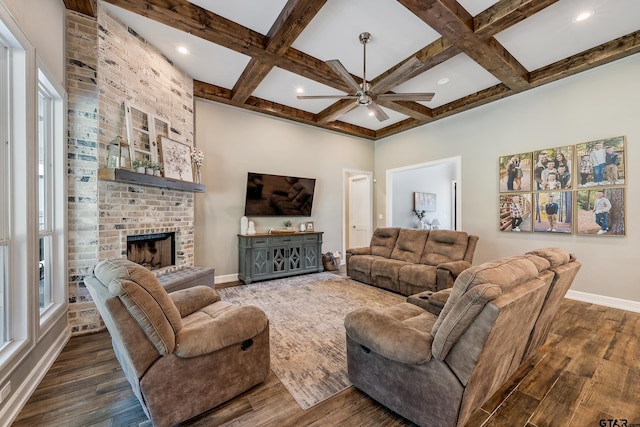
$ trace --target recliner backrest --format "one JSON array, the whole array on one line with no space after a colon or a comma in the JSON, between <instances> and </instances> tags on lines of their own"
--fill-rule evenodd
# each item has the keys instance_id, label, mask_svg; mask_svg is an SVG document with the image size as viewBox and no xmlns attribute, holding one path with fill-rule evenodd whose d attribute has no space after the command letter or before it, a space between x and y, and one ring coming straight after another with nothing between
<instances>
[{"instance_id":1,"label":"recliner backrest","mask_svg":"<svg viewBox=\"0 0 640 427\"><path fill-rule=\"evenodd\" d=\"M118 297L129 313L138 323L148 338L162 356L173 352L175 348L175 335L182 327L182 321L179 311L154 274L144 267L125 259L115 259L100 261L94 268L94 275L113 295Z\"/></svg>"},{"instance_id":2,"label":"recliner backrest","mask_svg":"<svg viewBox=\"0 0 640 427\"><path fill-rule=\"evenodd\" d=\"M423 254L419 263L435 266L447 262L463 260L466 253L469 241L469 236L467 232L448 230L432 230L429 234L426 243Z\"/></svg>"},{"instance_id":3,"label":"recliner backrest","mask_svg":"<svg viewBox=\"0 0 640 427\"><path fill-rule=\"evenodd\" d=\"M538 277L538 270L533 262L523 256L500 259L469 268L461 273L454 284L450 295L432 329L434 342L432 350L433 356L440 360L444 360L452 347L484 308L486 304L504 293L508 292L515 287Z\"/></svg>"},{"instance_id":4,"label":"recliner backrest","mask_svg":"<svg viewBox=\"0 0 640 427\"><path fill-rule=\"evenodd\" d=\"M373 255L389 258L395 246L400 230L400 228L392 227L386 227L384 228L377 228L374 232L370 244L370 253Z\"/></svg>"},{"instance_id":5,"label":"recliner backrest","mask_svg":"<svg viewBox=\"0 0 640 427\"><path fill-rule=\"evenodd\" d=\"M415 263L419 262L423 254L426 242L429 234L429 230L401 229L390 257L392 259Z\"/></svg>"}]
</instances>

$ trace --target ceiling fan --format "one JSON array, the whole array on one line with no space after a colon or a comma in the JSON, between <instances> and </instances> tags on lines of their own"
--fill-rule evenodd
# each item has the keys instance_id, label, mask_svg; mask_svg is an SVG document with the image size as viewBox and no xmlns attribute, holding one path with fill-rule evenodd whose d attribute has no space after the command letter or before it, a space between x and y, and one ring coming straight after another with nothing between
<instances>
[{"instance_id":1,"label":"ceiling fan","mask_svg":"<svg viewBox=\"0 0 640 427\"><path fill-rule=\"evenodd\" d=\"M360 42L363 46L363 74L362 83L358 84L353 77L337 59L325 61L327 65L351 88L354 94L344 95L323 95L297 96L298 99L356 99L355 103L348 105L341 113L345 113L360 105L366 106L369 110L380 122L389 118L376 102L376 100L385 101L431 101L435 93L405 93L401 94L391 93L384 93L404 80L409 75L421 66L422 62L416 57L411 58L372 86L366 79L366 44L371 40L371 33L364 32L359 35Z\"/></svg>"}]
</instances>

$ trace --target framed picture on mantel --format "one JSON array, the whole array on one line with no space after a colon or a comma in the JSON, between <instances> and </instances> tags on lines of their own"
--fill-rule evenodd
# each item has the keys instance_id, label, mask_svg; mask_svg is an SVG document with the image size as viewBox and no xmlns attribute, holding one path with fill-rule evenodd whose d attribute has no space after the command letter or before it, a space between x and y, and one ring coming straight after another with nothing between
<instances>
[{"instance_id":1,"label":"framed picture on mantel","mask_svg":"<svg viewBox=\"0 0 640 427\"><path fill-rule=\"evenodd\" d=\"M162 158L164 170L164 177L176 179L183 181L193 182L193 175L191 157L191 149L189 145L161 136L160 139Z\"/></svg>"}]
</instances>

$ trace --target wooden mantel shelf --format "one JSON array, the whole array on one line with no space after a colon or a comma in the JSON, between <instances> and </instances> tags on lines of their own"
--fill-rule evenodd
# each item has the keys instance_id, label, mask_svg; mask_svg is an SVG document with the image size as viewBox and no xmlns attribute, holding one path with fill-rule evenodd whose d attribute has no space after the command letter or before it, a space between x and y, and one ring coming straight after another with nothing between
<instances>
[{"instance_id":1,"label":"wooden mantel shelf","mask_svg":"<svg viewBox=\"0 0 640 427\"><path fill-rule=\"evenodd\" d=\"M109 168L105 168L98 171L98 179L103 180L138 185L142 185L192 192L206 192L206 185L189 182L139 173L127 169Z\"/></svg>"}]
</instances>

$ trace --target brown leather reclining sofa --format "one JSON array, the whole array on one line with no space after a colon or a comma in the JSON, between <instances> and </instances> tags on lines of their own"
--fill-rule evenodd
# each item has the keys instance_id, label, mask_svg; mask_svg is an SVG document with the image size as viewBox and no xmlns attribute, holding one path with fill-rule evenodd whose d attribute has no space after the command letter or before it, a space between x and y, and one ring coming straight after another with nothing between
<instances>
[{"instance_id":1,"label":"brown leather reclining sofa","mask_svg":"<svg viewBox=\"0 0 640 427\"><path fill-rule=\"evenodd\" d=\"M400 293L407 296L426 291L436 291L451 287L459 274L471 266L478 237L461 231L404 229L393 227L375 229L369 247L351 248L346 251L347 275L355 280Z\"/></svg>"}]
</instances>

